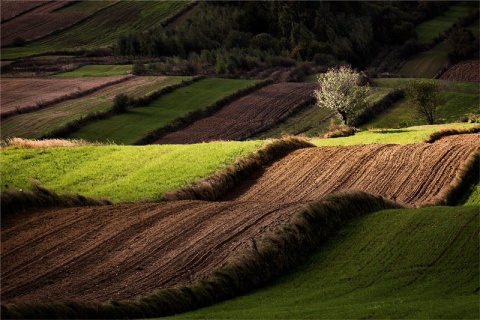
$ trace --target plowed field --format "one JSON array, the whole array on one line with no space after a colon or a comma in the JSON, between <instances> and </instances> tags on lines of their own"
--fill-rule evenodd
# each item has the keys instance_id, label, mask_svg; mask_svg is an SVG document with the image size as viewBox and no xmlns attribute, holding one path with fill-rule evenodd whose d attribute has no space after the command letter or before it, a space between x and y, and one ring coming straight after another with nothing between
<instances>
[{"instance_id":1,"label":"plowed field","mask_svg":"<svg viewBox=\"0 0 480 320\"><path fill-rule=\"evenodd\" d=\"M454 65L450 68L442 75L440 79L454 81L461 81L480 82L480 60L471 60L469 61L465 61Z\"/></svg>"},{"instance_id":2,"label":"plowed field","mask_svg":"<svg viewBox=\"0 0 480 320\"><path fill-rule=\"evenodd\" d=\"M278 119L292 111L300 105L312 99L312 94L317 85L309 83L281 83L265 87L237 100L223 108L212 116L199 120L182 130L168 134L156 141L155 143L164 144L176 144L195 143L219 140L235 140L247 137L261 130L270 124L275 123Z\"/></svg>"},{"instance_id":3,"label":"plowed field","mask_svg":"<svg viewBox=\"0 0 480 320\"><path fill-rule=\"evenodd\" d=\"M78 300L85 301L108 301L112 299L131 299L139 295L150 293L156 289L189 283L209 273L223 264L231 253L250 245L252 238L266 232L287 221L291 215L300 208L302 204L267 203L178 201L169 203L145 204L131 204L97 207L43 210L16 217L14 222L2 218L1 235L2 261L2 284L1 289L2 303Z\"/></svg>"},{"instance_id":4,"label":"plowed field","mask_svg":"<svg viewBox=\"0 0 480 320\"><path fill-rule=\"evenodd\" d=\"M459 167L477 146L467 143L435 143L408 145L376 145L310 148L297 150L266 167L239 186L225 198L232 201L209 202L205 201L179 201L61 209L57 208L37 210L1 218L1 253L2 257L1 290L2 303L57 301L73 300L106 302L112 299L132 299L160 288L179 286L198 280L224 264L234 253L255 245L254 240L285 223L309 201L316 200L331 192L354 188L381 195L408 204L418 204L431 200L452 181Z\"/></svg>"},{"instance_id":5,"label":"plowed field","mask_svg":"<svg viewBox=\"0 0 480 320\"><path fill-rule=\"evenodd\" d=\"M18 109L34 106L38 103L48 102L68 95L74 95L80 92L111 83L116 82L124 78L129 78L125 76L116 76L112 77L79 78L73 79L51 79L29 78L1 78L1 113L6 113Z\"/></svg>"},{"instance_id":6,"label":"plowed field","mask_svg":"<svg viewBox=\"0 0 480 320\"><path fill-rule=\"evenodd\" d=\"M1 6L1 11L0 13L2 22L4 20L10 19L23 13L49 1L40 1L36 0L30 1L11 1L2 1Z\"/></svg>"},{"instance_id":7,"label":"plowed field","mask_svg":"<svg viewBox=\"0 0 480 320\"><path fill-rule=\"evenodd\" d=\"M26 40L33 40L51 34L52 32L64 29L86 18L101 8L112 4L114 2L108 1L99 1L97 5L91 6L90 10L78 10L64 11L58 10L67 5L71 1L52 1L41 5L26 13L2 23L1 46L10 45L17 37Z\"/></svg>"},{"instance_id":8,"label":"plowed field","mask_svg":"<svg viewBox=\"0 0 480 320\"><path fill-rule=\"evenodd\" d=\"M464 134L447 136L443 137L434 143L460 144L463 144L480 145L480 133L477 133L473 134Z\"/></svg>"},{"instance_id":9,"label":"plowed field","mask_svg":"<svg viewBox=\"0 0 480 320\"><path fill-rule=\"evenodd\" d=\"M436 143L432 144L396 145L361 145L357 146L310 148L294 151L284 158L263 170L249 180L245 181L226 197L227 200L250 201L269 201L273 203L287 199L291 201L315 201L330 193L347 189L357 189L374 194L378 194L405 204L411 205L423 203L433 200L443 188L448 186L452 181L461 163L468 158L476 146L465 144Z\"/></svg>"}]
</instances>

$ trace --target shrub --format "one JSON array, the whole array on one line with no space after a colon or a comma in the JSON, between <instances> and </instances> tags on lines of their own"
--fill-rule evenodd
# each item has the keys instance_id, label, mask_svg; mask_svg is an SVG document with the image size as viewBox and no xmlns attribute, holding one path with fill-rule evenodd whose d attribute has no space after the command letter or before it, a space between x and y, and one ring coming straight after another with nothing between
<instances>
[{"instance_id":1,"label":"shrub","mask_svg":"<svg viewBox=\"0 0 480 320\"><path fill-rule=\"evenodd\" d=\"M128 96L126 94L122 93L115 96L113 105L113 109L114 113L118 114L121 113L126 112L128 106L130 102L130 100Z\"/></svg>"}]
</instances>

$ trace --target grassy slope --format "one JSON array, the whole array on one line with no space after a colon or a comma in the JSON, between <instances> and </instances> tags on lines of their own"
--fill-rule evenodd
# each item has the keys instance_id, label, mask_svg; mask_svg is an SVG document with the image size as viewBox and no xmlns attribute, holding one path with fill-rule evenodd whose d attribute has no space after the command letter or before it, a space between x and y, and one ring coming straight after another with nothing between
<instances>
[{"instance_id":1,"label":"grassy slope","mask_svg":"<svg viewBox=\"0 0 480 320\"><path fill-rule=\"evenodd\" d=\"M431 134L442 129L453 128L468 128L473 127L478 124L458 123L453 124L443 125L430 125L411 127L400 129L365 130L357 133L353 136L347 137L332 138L324 139L317 138L309 141L318 146L334 146L366 144L380 143L381 144L408 144L420 142Z\"/></svg>"},{"instance_id":2,"label":"grassy slope","mask_svg":"<svg viewBox=\"0 0 480 320\"><path fill-rule=\"evenodd\" d=\"M171 93L165 95L154 101L149 105L145 107L134 108L125 113L106 119L93 122L81 128L66 138L83 139L91 141L112 141L119 144L132 144L141 138L147 133L163 126L171 122L175 119L188 113L195 110L205 108L224 97L250 85L254 83L254 80L240 80L208 78L175 90Z\"/></svg>"},{"instance_id":3,"label":"grassy slope","mask_svg":"<svg viewBox=\"0 0 480 320\"><path fill-rule=\"evenodd\" d=\"M158 199L162 193L181 187L187 183L204 177L231 163L237 158L243 156L264 144L264 141L251 141L247 142L225 142L189 145L114 146L89 146L66 148L17 149L0 151L2 163L0 169L2 180L1 190L12 189L26 189L30 185L29 176L38 180L46 187L60 193L79 193L83 195L97 197L107 197L114 201L137 201L151 199Z\"/></svg>"},{"instance_id":4,"label":"grassy slope","mask_svg":"<svg viewBox=\"0 0 480 320\"><path fill-rule=\"evenodd\" d=\"M191 77L176 77L156 78L151 77L152 81L148 85L132 87L130 83L121 83L110 88L100 94L95 93L81 98L66 101L57 105L52 108L47 108L31 113L23 114L7 120L3 122L1 127L2 135L7 134L11 136L35 139L54 130L68 123L92 112L103 111L112 107L113 101L113 97L117 94L124 93L134 97L140 97L190 78Z\"/></svg>"},{"instance_id":5,"label":"grassy slope","mask_svg":"<svg viewBox=\"0 0 480 320\"><path fill-rule=\"evenodd\" d=\"M54 77L79 77L100 76L109 76L122 75L131 73L132 67L131 65L86 65L75 70L61 73L54 75Z\"/></svg>"},{"instance_id":6,"label":"grassy slope","mask_svg":"<svg viewBox=\"0 0 480 320\"><path fill-rule=\"evenodd\" d=\"M447 61L448 58L449 46L446 41L442 41L429 50L416 54L404 64L398 73L404 76L427 78L432 78L437 74ZM478 10L478 6L471 6L475 3L463 3L454 4L445 14L440 17L427 22L418 26L417 29L420 41L429 42L433 40L437 35L447 29L459 18L474 10ZM479 21L478 20L467 27L477 38L479 34Z\"/></svg>"},{"instance_id":7,"label":"grassy slope","mask_svg":"<svg viewBox=\"0 0 480 320\"><path fill-rule=\"evenodd\" d=\"M418 41L428 43L434 40L435 37L449 28L461 17L466 15L476 9L478 9L478 5L474 3L470 2L458 2L448 8L442 15L433 19L420 24L416 27L416 31L418 35Z\"/></svg>"},{"instance_id":8,"label":"grassy slope","mask_svg":"<svg viewBox=\"0 0 480 320\"><path fill-rule=\"evenodd\" d=\"M479 223L479 213L477 207L431 207L414 210L387 210L368 215L351 222L321 248L319 252L309 257L307 262L269 287L248 295L214 306L174 317L180 319L310 319L419 318L478 319L479 247L478 241Z\"/></svg>"},{"instance_id":9,"label":"grassy slope","mask_svg":"<svg viewBox=\"0 0 480 320\"><path fill-rule=\"evenodd\" d=\"M187 1L119 1L119 2L97 13L88 19L82 22L56 34L33 42L22 47L2 48L2 59L10 59L45 52L69 50L74 50L84 48L88 49L107 46L115 43L118 35L136 30L140 31L146 29L163 21L188 3ZM68 10L72 10L76 4Z\"/></svg>"},{"instance_id":10,"label":"grassy slope","mask_svg":"<svg viewBox=\"0 0 480 320\"><path fill-rule=\"evenodd\" d=\"M444 89L444 95L447 103L438 107L437 119L443 119L447 122L453 122L457 121L463 116L473 113L478 112L480 103L480 90L477 83L465 82L459 82L440 80L432 80L442 85ZM427 124L426 120L419 116L406 100L401 100L393 106L379 115L368 123L362 127L362 129L371 128L398 128L416 125L422 125ZM392 88L404 86L413 80L409 78L393 78L389 79L374 79L375 85L386 88Z\"/></svg>"}]
</instances>

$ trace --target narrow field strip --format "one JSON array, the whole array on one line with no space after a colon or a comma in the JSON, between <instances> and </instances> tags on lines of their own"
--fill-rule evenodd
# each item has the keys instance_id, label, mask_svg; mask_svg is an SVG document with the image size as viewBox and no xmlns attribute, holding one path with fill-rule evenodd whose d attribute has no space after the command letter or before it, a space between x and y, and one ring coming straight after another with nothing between
<instances>
[{"instance_id":1,"label":"narrow field strip","mask_svg":"<svg viewBox=\"0 0 480 320\"><path fill-rule=\"evenodd\" d=\"M357 189L374 194L378 194L403 204L414 205L437 201L437 196L454 181L455 176L462 163L475 151L479 144L436 144L392 145L370 145L362 146L310 148L297 150L262 170L248 180L243 182L223 199L228 200L251 201L270 201L275 202L287 199L294 201L315 201L330 193L348 189Z\"/></svg>"},{"instance_id":2,"label":"narrow field strip","mask_svg":"<svg viewBox=\"0 0 480 320\"><path fill-rule=\"evenodd\" d=\"M295 83L283 83L279 84L274 84L260 89L237 100L223 108L211 116L199 120L182 130L168 134L154 142L161 144L194 143L223 140L239 140L247 138L262 130L270 125L274 124L301 105L312 100L312 93L316 86L315 84Z\"/></svg>"},{"instance_id":3,"label":"narrow field strip","mask_svg":"<svg viewBox=\"0 0 480 320\"><path fill-rule=\"evenodd\" d=\"M132 97L139 98L150 94L165 87L179 83L184 80L188 80L191 77L133 77L121 83L99 90L94 93L84 97L70 100L60 103L48 108L31 113L14 116L2 121L1 133L3 137L17 137L35 139L47 134L71 122L87 115L93 112L99 112L104 111L112 107L114 97L119 94L126 94Z\"/></svg>"},{"instance_id":4,"label":"narrow field strip","mask_svg":"<svg viewBox=\"0 0 480 320\"><path fill-rule=\"evenodd\" d=\"M119 144L132 144L141 139L148 133L169 124L177 118L185 115L193 111L203 109L211 105L224 97L234 93L255 83L255 80L243 80L225 79L207 78L187 86L177 89L170 93L164 95L144 107L133 108L124 113L103 120L99 120L86 125L66 137L70 139L84 139L89 141L112 142Z\"/></svg>"},{"instance_id":5,"label":"narrow field strip","mask_svg":"<svg viewBox=\"0 0 480 320\"><path fill-rule=\"evenodd\" d=\"M75 98L81 96L86 92L94 91L105 87L111 85L125 81L132 76L115 76L111 77L82 78L70 79L50 79L28 78L1 78L1 93L2 97L1 106L1 112L2 120L15 114L30 111L35 111L44 107L53 105L62 101Z\"/></svg>"}]
</instances>

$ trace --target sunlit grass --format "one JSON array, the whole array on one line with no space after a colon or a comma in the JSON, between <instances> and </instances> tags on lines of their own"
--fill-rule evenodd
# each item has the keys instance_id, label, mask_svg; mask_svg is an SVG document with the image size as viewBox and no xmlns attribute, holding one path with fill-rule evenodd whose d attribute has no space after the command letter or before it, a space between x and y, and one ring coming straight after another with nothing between
<instances>
[{"instance_id":1,"label":"sunlit grass","mask_svg":"<svg viewBox=\"0 0 480 320\"><path fill-rule=\"evenodd\" d=\"M248 142L223 142L188 145L114 146L88 146L51 148L3 150L0 151L2 162L0 169L2 180L1 190L14 189L26 189L30 184L29 177L39 181L42 185L59 193L77 193L88 196L109 198L114 201L135 201L153 199L159 199L164 192L173 190L190 182L204 177L231 163L236 159L253 151L263 145L266 141L250 141Z\"/></svg>"}]
</instances>

